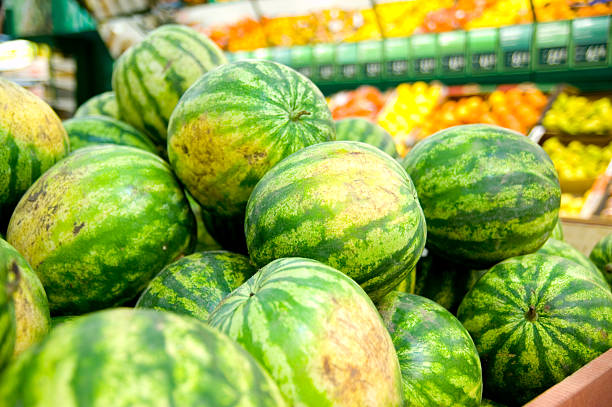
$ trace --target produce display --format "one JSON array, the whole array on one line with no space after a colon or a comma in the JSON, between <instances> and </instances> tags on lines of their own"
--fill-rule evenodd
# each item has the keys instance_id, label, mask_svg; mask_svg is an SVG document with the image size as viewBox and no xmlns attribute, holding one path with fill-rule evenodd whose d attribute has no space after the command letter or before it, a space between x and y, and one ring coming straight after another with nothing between
<instances>
[{"instance_id":1,"label":"produce display","mask_svg":"<svg viewBox=\"0 0 612 407\"><path fill-rule=\"evenodd\" d=\"M482 391L482 372L478 352L468 332L454 316L441 306L430 300L417 295L393 291L382 300L378 307L384 322L391 335L402 370L402 378L405 401L404 406L415 406L442 405L480 406Z\"/></svg>"},{"instance_id":2,"label":"produce display","mask_svg":"<svg viewBox=\"0 0 612 407\"><path fill-rule=\"evenodd\" d=\"M149 308L159 310L165 310L192 316L204 322L208 320L209 315L221 301L227 295L242 284L257 271L250 261L248 257L225 251L209 251L196 253L186 256L167 266L151 281L138 300L135 308Z\"/></svg>"},{"instance_id":3,"label":"produce display","mask_svg":"<svg viewBox=\"0 0 612 407\"><path fill-rule=\"evenodd\" d=\"M571 19L581 17L591 17L612 14L612 2L608 1L576 0L531 0L533 4L535 14L538 21L546 22L560 20Z\"/></svg>"},{"instance_id":4,"label":"produce display","mask_svg":"<svg viewBox=\"0 0 612 407\"><path fill-rule=\"evenodd\" d=\"M549 130L566 133L574 136L589 135L607 135L612 136L612 122L609 120L612 115L612 103L609 97L605 97L594 100L590 100L583 96L571 96L563 93L558 96L550 109L546 114L543 121L544 126Z\"/></svg>"},{"instance_id":5,"label":"produce display","mask_svg":"<svg viewBox=\"0 0 612 407\"><path fill-rule=\"evenodd\" d=\"M427 225L427 247L433 252L456 262L461 260L473 262L475 269L479 266L490 266L504 259L535 251L547 240L557 221L561 192L556 172L551 161L542 148L522 135L499 127L484 125L468 125L453 127L435 134L416 145L403 162L404 166L414 183Z\"/></svg>"},{"instance_id":6,"label":"produce display","mask_svg":"<svg viewBox=\"0 0 612 407\"><path fill-rule=\"evenodd\" d=\"M360 405L383 406L402 406L402 385L399 362L391 339L372 301L354 281L339 271L313 260L300 258L283 258L269 263L244 284L225 298L210 316L208 323L234 339L255 357L280 385L280 391L290 405L318 406L323 405L349 406Z\"/></svg>"},{"instance_id":7,"label":"produce display","mask_svg":"<svg viewBox=\"0 0 612 407\"><path fill-rule=\"evenodd\" d=\"M245 253L244 226L244 213L247 201L254 187L267 171L285 157L308 145L335 139L335 126L323 95L309 79L284 65L269 61L243 61L224 65L204 75L184 94L172 115L168 128L168 156L172 168L205 212L204 219L208 231L224 248Z\"/></svg>"},{"instance_id":8,"label":"produce display","mask_svg":"<svg viewBox=\"0 0 612 407\"><path fill-rule=\"evenodd\" d=\"M84 147L102 144L114 144L134 147L156 154L158 150L149 137L145 135L133 127L125 123L113 118L104 116L82 116L67 120L63 123L64 127L67 132L70 142L71 152Z\"/></svg>"},{"instance_id":9,"label":"produce display","mask_svg":"<svg viewBox=\"0 0 612 407\"><path fill-rule=\"evenodd\" d=\"M84 105L76 118L60 122L47 105L15 84L0 81L6 109L0 116L0 193L14 202L0 209L0 234L0 302L0 407L113 406L322 406L523 405L612 348L612 302L609 235L586 257L574 247L577 225L565 220L565 243L559 216L567 199L565 167L578 168L578 160L563 156L565 149L587 161L597 153L594 171L608 162L608 134L558 132L544 127L543 149L535 141L544 126L536 125L528 137L511 129L528 130L552 102L533 86L456 86L419 82L384 91L369 86L326 99L314 83L286 65L264 60L224 61L218 46L192 30L171 25L155 31L117 60L113 77L117 117L106 116L113 108L112 94L98 96ZM520 1L461 1L428 3L423 20L442 8L458 11L474 8L469 16L454 15L463 24L503 24L507 16L495 16L495 7L522 7ZM610 192L612 164L588 188L581 216L598 208ZM333 35L371 35L367 11L383 1L353 11L355 31L344 33L341 24ZM38 155L53 140L59 151L43 164ZM282 19L265 27L284 42ZM264 8L265 18L287 17ZM487 113L495 120L471 125ZM330 22L347 14L330 12ZM236 2L249 8L264 2Z\"/></svg>"},{"instance_id":10,"label":"produce display","mask_svg":"<svg viewBox=\"0 0 612 407\"><path fill-rule=\"evenodd\" d=\"M84 103L75 111L74 116L76 118L84 116L107 116L115 119L120 120L119 109L116 98L115 93L111 91L97 95L91 98Z\"/></svg>"},{"instance_id":11,"label":"produce display","mask_svg":"<svg viewBox=\"0 0 612 407\"><path fill-rule=\"evenodd\" d=\"M163 145L167 137L168 121L180 97L201 75L214 68L227 62L226 57L216 45L208 38L187 27L176 25L165 25L150 33L145 40L126 51L116 62L113 72L113 86L122 119L136 128L146 133L156 144Z\"/></svg>"},{"instance_id":12,"label":"produce display","mask_svg":"<svg viewBox=\"0 0 612 407\"><path fill-rule=\"evenodd\" d=\"M169 167L161 158L139 149L123 146L104 145L80 149L47 171L23 196L12 215L7 234L7 241L18 250L35 270L45 288L51 311L55 315L82 313L120 304L135 297L165 265L183 255L190 249L195 231L194 219L182 189Z\"/></svg>"},{"instance_id":13,"label":"produce display","mask_svg":"<svg viewBox=\"0 0 612 407\"><path fill-rule=\"evenodd\" d=\"M473 339L481 359L483 372L484 396L513 405L522 405L612 347L612 293L593 278L589 270L572 261L557 257L537 253L508 259L496 265L480 278L460 304L457 315Z\"/></svg>"},{"instance_id":14,"label":"produce display","mask_svg":"<svg viewBox=\"0 0 612 407\"><path fill-rule=\"evenodd\" d=\"M13 355L13 359L45 337L50 328L50 317L48 301L42 284L37 276L23 256L4 240L0 238L0 267L10 267L11 271L9 278L9 284L14 286L13 299L16 324L16 335Z\"/></svg>"},{"instance_id":15,"label":"produce display","mask_svg":"<svg viewBox=\"0 0 612 407\"><path fill-rule=\"evenodd\" d=\"M306 257L323 262L345 273L361 285L374 301L378 301L395 286L412 273L425 245L426 228L422 210L416 197L415 188L406 173L396 161L375 147L359 142L337 141L317 144L303 149L286 158L267 172L252 192L246 208L245 230L248 252L255 265L261 267L273 260L286 257Z\"/></svg>"}]
</instances>

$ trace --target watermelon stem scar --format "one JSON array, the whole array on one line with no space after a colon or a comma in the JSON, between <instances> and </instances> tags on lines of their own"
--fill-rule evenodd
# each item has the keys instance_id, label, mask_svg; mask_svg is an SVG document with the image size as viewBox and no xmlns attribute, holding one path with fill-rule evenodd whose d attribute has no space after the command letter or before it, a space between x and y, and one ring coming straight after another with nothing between
<instances>
[{"instance_id":1,"label":"watermelon stem scar","mask_svg":"<svg viewBox=\"0 0 612 407\"><path fill-rule=\"evenodd\" d=\"M532 305L530 305L528 311L526 312L526 316L528 320L533 322L534 321L537 319L537 313L534 306Z\"/></svg>"},{"instance_id":2,"label":"watermelon stem scar","mask_svg":"<svg viewBox=\"0 0 612 407\"><path fill-rule=\"evenodd\" d=\"M294 114L290 117L292 121L298 121L302 116L306 115L310 115L312 113L305 110L303 110Z\"/></svg>"}]
</instances>

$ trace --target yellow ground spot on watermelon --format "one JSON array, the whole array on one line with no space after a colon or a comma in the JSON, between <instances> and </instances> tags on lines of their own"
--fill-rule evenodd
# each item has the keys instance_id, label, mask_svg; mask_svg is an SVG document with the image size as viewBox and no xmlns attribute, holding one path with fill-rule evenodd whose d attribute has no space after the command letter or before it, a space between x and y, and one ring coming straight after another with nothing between
<instances>
[{"instance_id":1,"label":"yellow ground spot on watermelon","mask_svg":"<svg viewBox=\"0 0 612 407\"><path fill-rule=\"evenodd\" d=\"M334 306L329 311L327 322L323 327L317 353L308 366L308 370L315 370L315 385L329 394L332 404L342 406L374 405L387 406L398 406L402 404L401 383L401 376L393 345L381 322L379 315L360 297L354 301L348 298L340 300L333 298ZM352 332L350 341L342 332Z\"/></svg>"},{"instance_id":2,"label":"yellow ground spot on watermelon","mask_svg":"<svg viewBox=\"0 0 612 407\"><path fill-rule=\"evenodd\" d=\"M7 133L16 138L16 142L25 145L32 145L38 150L43 151L50 155L61 156L67 154L68 138L59 118L45 102L20 86L6 80L0 79L0 100L5 102L0 104L0 125Z\"/></svg>"},{"instance_id":3,"label":"yellow ground spot on watermelon","mask_svg":"<svg viewBox=\"0 0 612 407\"><path fill-rule=\"evenodd\" d=\"M188 122L175 133L171 135L169 152L171 161L176 169L177 173L186 185L195 185L199 187L191 191L197 201L205 207L217 207L218 202L225 202L227 206L216 208L219 212L232 215L240 212L239 205L245 204L254 186L240 186L247 177L254 177L261 178L270 165L267 149L257 143L256 138L237 147L233 144L243 136L229 133L220 136L216 131L216 124L209 119L205 114ZM250 168L251 172L233 171L234 168Z\"/></svg>"}]
</instances>

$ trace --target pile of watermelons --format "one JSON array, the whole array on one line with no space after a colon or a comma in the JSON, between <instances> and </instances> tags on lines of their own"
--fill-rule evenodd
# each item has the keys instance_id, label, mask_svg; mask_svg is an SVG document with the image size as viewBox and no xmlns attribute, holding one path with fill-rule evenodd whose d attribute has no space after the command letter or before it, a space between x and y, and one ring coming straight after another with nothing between
<instances>
[{"instance_id":1,"label":"pile of watermelons","mask_svg":"<svg viewBox=\"0 0 612 407\"><path fill-rule=\"evenodd\" d=\"M594 249L591 261L563 241L558 219L560 192L556 171L543 149L518 133L484 124L449 128L421 142L400 162L389 135L376 126L356 119L334 124L322 93L305 77L283 65L266 61L228 62L213 42L188 28L165 25L116 61L112 92L94 98L63 124L46 104L10 81L0 81L0 221L6 240L0 240L0 406L479 406L483 397L509 406L525 403L612 347L612 235Z\"/></svg>"}]
</instances>

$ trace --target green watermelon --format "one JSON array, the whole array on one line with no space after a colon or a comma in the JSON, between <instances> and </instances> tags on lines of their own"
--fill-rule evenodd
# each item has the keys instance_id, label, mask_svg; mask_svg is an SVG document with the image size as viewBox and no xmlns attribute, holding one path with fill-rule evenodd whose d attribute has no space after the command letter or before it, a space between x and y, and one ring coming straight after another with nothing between
<instances>
[{"instance_id":1,"label":"green watermelon","mask_svg":"<svg viewBox=\"0 0 612 407\"><path fill-rule=\"evenodd\" d=\"M560 218L555 225L551 233L550 237L556 239L563 242L564 236L561 222Z\"/></svg>"},{"instance_id":2,"label":"green watermelon","mask_svg":"<svg viewBox=\"0 0 612 407\"><path fill-rule=\"evenodd\" d=\"M397 162L378 149L365 143L346 141L336 141L310 146L288 157L269 171L257 185L248 202L245 229L249 254L254 263L260 267L277 258L298 256L318 260L345 273L361 285L375 303L412 273L424 247L426 232L425 220L411 180Z\"/></svg>"},{"instance_id":3,"label":"green watermelon","mask_svg":"<svg viewBox=\"0 0 612 407\"><path fill-rule=\"evenodd\" d=\"M116 97L114 92L108 91L95 96L91 98L81 105L74 113L74 118L77 118L87 116L106 116L117 120L121 120Z\"/></svg>"},{"instance_id":4,"label":"green watermelon","mask_svg":"<svg viewBox=\"0 0 612 407\"><path fill-rule=\"evenodd\" d=\"M394 158L399 157L394 141L390 134L386 132L383 128L363 118L347 118L335 122L336 128L336 140L343 141L360 141L374 146L385 152Z\"/></svg>"},{"instance_id":5,"label":"green watermelon","mask_svg":"<svg viewBox=\"0 0 612 407\"><path fill-rule=\"evenodd\" d=\"M438 304L421 296L393 291L383 298L378 307L384 322L392 338L400 363L405 401L403 406L480 406L482 390L482 373L478 352L468 332L452 314Z\"/></svg>"},{"instance_id":6,"label":"green watermelon","mask_svg":"<svg viewBox=\"0 0 612 407\"><path fill-rule=\"evenodd\" d=\"M535 251L547 240L558 218L561 192L556 171L550 159L541 147L524 136L513 131L494 126L477 124L457 126L439 132L418 143L410 152L404 162L407 171L415 185L426 219L428 232L427 247L434 252L455 262L472 263L474 268L491 265L507 258Z\"/></svg>"},{"instance_id":7,"label":"green watermelon","mask_svg":"<svg viewBox=\"0 0 612 407\"><path fill-rule=\"evenodd\" d=\"M194 219L182 189L166 162L154 154L135 148L115 145L102 145L80 149L47 171L28 191L16 208L9 225L7 239L26 259L37 273L45 288L52 314L79 314L93 310L120 304L136 296L165 265L189 252L195 232Z\"/></svg>"},{"instance_id":8,"label":"green watermelon","mask_svg":"<svg viewBox=\"0 0 612 407\"><path fill-rule=\"evenodd\" d=\"M242 284L257 271L250 261L248 257L224 251L212 251L191 254L167 266L150 282L148 287L141 295L136 305L137 308L150 308L160 310L165 310L192 316L204 322L208 320L209 315L224 297Z\"/></svg>"},{"instance_id":9,"label":"green watermelon","mask_svg":"<svg viewBox=\"0 0 612 407\"><path fill-rule=\"evenodd\" d=\"M335 139L335 129L331 114L323 96L316 86L307 78L290 68L275 62L249 60L224 65L202 76L183 96L172 115L168 131L168 154L170 162L177 175L202 207L206 227L216 241L228 250L245 252L244 227L244 214L247 201L255 185L268 170L285 157L309 145Z\"/></svg>"},{"instance_id":10,"label":"green watermelon","mask_svg":"<svg viewBox=\"0 0 612 407\"><path fill-rule=\"evenodd\" d=\"M391 340L374 305L362 289L352 280L338 271L314 260L298 258L278 259L260 270L244 284L224 299L210 316L209 324L232 337L257 359L276 381L288 404L296 406L402 406L401 377L398 360Z\"/></svg>"},{"instance_id":11,"label":"green watermelon","mask_svg":"<svg viewBox=\"0 0 612 407\"><path fill-rule=\"evenodd\" d=\"M14 259L4 250L0 250L0 372L2 370L13 355L16 336L16 324L13 297L13 293L16 288L14 281L17 275ZM9 279L13 280L10 283Z\"/></svg>"},{"instance_id":12,"label":"green watermelon","mask_svg":"<svg viewBox=\"0 0 612 407\"><path fill-rule=\"evenodd\" d=\"M90 146L101 144L114 144L130 146L142 149L153 153L157 153L157 149L149 138L131 126L118 120L109 117L99 116L85 116L64 121L64 126L68 134L70 141L71 150L74 151L80 148Z\"/></svg>"},{"instance_id":13,"label":"green watermelon","mask_svg":"<svg viewBox=\"0 0 612 407\"><path fill-rule=\"evenodd\" d=\"M581 265L591 272L592 278L603 287L607 289L608 285L602 272L584 255L566 242L560 241L550 237L545 244L541 248L537 250L537 253L562 257L575 262Z\"/></svg>"},{"instance_id":14,"label":"green watermelon","mask_svg":"<svg viewBox=\"0 0 612 407\"><path fill-rule=\"evenodd\" d=\"M594 280L591 273L581 265L563 258L536 253L512 258L497 264L481 277L459 306L458 317L473 338L481 358L485 397L503 401L513 405L521 405L562 380L587 363L612 347L612 293Z\"/></svg>"},{"instance_id":15,"label":"green watermelon","mask_svg":"<svg viewBox=\"0 0 612 407\"><path fill-rule=\"evenodd\" d=\"M10 81L0 78L0 99L4 104L4 108L0 110L0 225L6 224L14 207L21 197L34 181L56 162L69 153L69 140L60 120L53 110L42 100L22 87Z\"/></svg>"},{"instance_id":16,"label":"green watermelon","mask_svg":"<svg viewBox=\"0 0 612 407\"><path fill-rule=\"evenodd\" d=\"M164 146L166 139L169 118L184 92L201 76L208 71L227 62L226 58L218 46L206 37L192 29L185 26L169 24L160 27L148 34L144 40L132 46L115 62L112 80L112 84L117 100L121 119L150 136L155 143Z\"/></svg>"},{"instance_id":17,"label":"green watermelon","mask_svg":"<svg viewBox=\"0 0 612 407\"><path fill-rule=\"evenodd\" d=\"M605 277L610 287L612 288L612 234L609 234L600 240L595 246L592 250L589 257L592 262L598 267Z\"/></svg>"},{"instance_id":18,"label":"green watermelon","mask_svg":"<svg viewBox=\"0 0 612 407\"><path fill-rule=\"evenodd\" d=\"M25 259L9 244L4 240L0 238L0 255L6 264L10 264L13 274L9 280L16 288L13 296L16 324L16 338L14 350L14 358L24 351L41 340L48 332L50 328L50 320L49 307L46 295L40 280Z\"/></svg>"},{"instance_id":19,"label":"green watermelon","mask_svg":"<svg viewBox=\"0 0 612 407\"><path fill-rule=\"evenodd\" d=\"M97 312L57 326L33 352L28 352L0 377L0 406L76 407L80 406L103 407L121 407L144 406L158 407L177 406L183 407L208 406L281 407L285 405L277 387L270 377L247 352L226 336L189 317L148 310L134 310L125 308Z\"/></svg>"},{"instance_id":20,"label":"green watermelon","mask_svg":"<svg viewBox=\"0 0 612 407\"><path fill-rule=\"evenodd\" d=\"M470 270L465 266L457 265L429 252L428 255L420 259L416 267L416 277L414 293L434 301L454 314L462 299L480 277L487 270ZM411 292L401 287L398 291Z\"/></svg>"}]
</instances>

